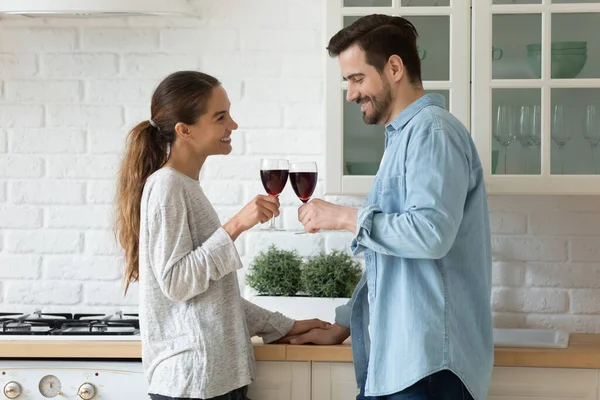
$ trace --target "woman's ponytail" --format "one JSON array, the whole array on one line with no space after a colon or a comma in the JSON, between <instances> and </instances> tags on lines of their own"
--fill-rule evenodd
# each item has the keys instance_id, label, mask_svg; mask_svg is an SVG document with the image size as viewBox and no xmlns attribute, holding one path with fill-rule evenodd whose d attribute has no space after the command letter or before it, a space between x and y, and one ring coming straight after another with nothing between
<instances>
[{"instance_id":1,"label":"woman's ponytail","mask_svg":"<svg viewBox=\"0 0 600 400\"><path fill-rule=\"evenodd\" d=\"M126 293L130 283L137 281L139 277L139 247L140 215L142 192L146 181L149 176L163 166L167 159L168 142L161 138L156 127L152 126L150 121L144 121L135 126L128 134L126 151L118 175L116 195L116 216L114 230L118 240L125 252L125 268L124 281Z\"/></svg>"}]
</instances>

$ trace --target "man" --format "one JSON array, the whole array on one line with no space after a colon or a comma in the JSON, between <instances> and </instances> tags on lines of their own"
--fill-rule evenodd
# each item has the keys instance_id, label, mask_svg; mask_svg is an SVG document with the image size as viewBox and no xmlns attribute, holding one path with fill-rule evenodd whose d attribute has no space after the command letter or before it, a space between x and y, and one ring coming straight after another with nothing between
<instances>
[{"instance_id":1,"label":"man","mask_svg":"<svg viewBox=\"0 0 600 400\"><path fill-rule=\"evenodd\" d=\"M444 109L444 98L436 94L425 95L422 85L420 63L416 45L417 31L405 18L369 14L331 37L328 47L330 56L338 57L342 73L348 83L347 100L359 103L365 123L385 125L385 154L365 204L360 210L343 207L315 199L299 209L299 218L308 232L345 229L356 234L350 247L355 255L364 252L366 265L364 274L348 304L336 310L336 323L328 330L317 329L293 339L292 343L334 344L343 342L351 334L356 377L362 392L357 399L469 399L484 400L487 394L493 363L492 323L490 302L491 288L491 252L488 210L481 163L469 133L461 122Z\"/></svg>"}]
</instances>

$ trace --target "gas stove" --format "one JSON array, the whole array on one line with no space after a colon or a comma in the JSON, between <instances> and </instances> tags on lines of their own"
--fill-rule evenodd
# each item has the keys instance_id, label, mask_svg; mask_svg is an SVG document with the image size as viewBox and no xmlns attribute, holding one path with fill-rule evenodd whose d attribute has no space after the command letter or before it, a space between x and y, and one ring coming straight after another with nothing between
<instances>
[{"instance_id":1,"label":"gas stove","mask_svg":"<svg viewBox=\"0 0 600 400\"><path fill-rule=\"evenodd\" d=\"M148 385L143 373L142 363L140 359L106 358L45 358L43 354L30 356L26 358L3 358L0 353L0 399L44 400L51 398L118 400L148 400ZM42 348L55 347L60 340L76 341L140 341L138 315L119 312L113 314L75 313L45 313L40 310L35 310L29 313L9 312L0 312L0 341L43 341L48 343L32 343L33 347ZM10 346L16 346L17 342L4 344ZM112 343L103 343L101 345L110 347ZM63 345L71 346L66 341Z\"/></svg>"},{"instance_id":2,"label":"gas stove","mask_svg":"<svg viewBox=\"0 0 600 400\"><path fill-rule=\"evenodd\" d=\"M66 313L43 313L40 309L29 313L0 312L0 340L58 340L62 339L75 340L140 340L139 331L139 321L138 314L127 314L119 311L113 314L105 314L83 313L76 314Z\"/></svg>"}]
</instances>

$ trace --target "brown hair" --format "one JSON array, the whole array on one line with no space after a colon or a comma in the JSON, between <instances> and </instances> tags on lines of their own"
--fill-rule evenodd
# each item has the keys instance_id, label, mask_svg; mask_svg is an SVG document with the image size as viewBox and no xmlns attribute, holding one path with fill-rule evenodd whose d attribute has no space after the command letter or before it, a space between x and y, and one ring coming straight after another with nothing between
<instances>
[{"instance_id":1,"label":"brown hair","mask_svg":"<svg viewBox=\"0 0 600 400\"><path fill-rule=\"evenodd\" d=\"M180 122L190 125L194 124L204 114L213 89L221 84L217 79L204 73L193 71L180 71L167 76L157 87L152 97L150 119L140 123L130 131L127 138L126 151L119 170L116 195L116 213L114 232L125 252L125 268L124 281L126 294L130 284L139 280L139 240L141 199L144 186L148 177L164 165L168 158L169 147L175 140L175 125Z\"/></svg>"},{"instance_id":2,"label":"brown hair","mask_svg":"<svg viewBox=\"0 0 600 400\"><path fill-rule=\"evenodd\" d=\"M418 36L417 30L412 23L405 18L379 14L372 14L360 18L334 35L330 40L327 49L331 57L335 57L355 44L365 52L366 62L374 67L381 73L385 64L392 55L396 55L401 58L408 73L410 82L414 84L421 84L421 64L416 44Z\"/></svg>"}]
</instances>

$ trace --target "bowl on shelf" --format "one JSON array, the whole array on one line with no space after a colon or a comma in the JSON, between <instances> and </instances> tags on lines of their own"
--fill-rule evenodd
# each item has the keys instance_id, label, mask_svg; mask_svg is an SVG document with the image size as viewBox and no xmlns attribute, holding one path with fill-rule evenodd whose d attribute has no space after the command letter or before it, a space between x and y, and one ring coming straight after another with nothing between
<instances>
[{"instance_id":1,"label":"bowl on shelf","mask_svg":"<svg viewBox=\"0 0 600 400\"><path fill-rule=\"evenodd\" d=\"M583 49L587 49L587 41L568 41L564 42L551 42L551 48L553 51L557 50L559 51L564 50ZM535 43L533 44L529 44L526 46L528 51L541 51L541 43Z\"/></svg>"},{"instance_id":2,"label":"bowl on shelf","mask_svg":"<svg viewBox=\"0 0 600 400\"><path fill-rule=\"evenodd\" d=\"M551 78L556 79L568 79L577 77L587 62L587 41L579 42L553 42L551 45ZM530 66L535 75L539 78L541 77L541 43L527 45L527 57Z\"/></svg>"}]
</instances>

